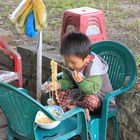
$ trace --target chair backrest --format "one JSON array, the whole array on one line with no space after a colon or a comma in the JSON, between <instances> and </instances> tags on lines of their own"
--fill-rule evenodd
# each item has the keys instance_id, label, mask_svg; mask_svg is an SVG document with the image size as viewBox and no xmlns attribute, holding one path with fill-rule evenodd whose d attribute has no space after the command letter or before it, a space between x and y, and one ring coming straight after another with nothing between
<instances>
[{"instance_id":1,"label":"chair backrest","mask_svg":"<svg viewBox=\"0 0 140 140\"><path fill-rule=\"evenodd\" d=\"M128 78L134 78L133 82L134 81L135 83L136 75L136 65L135 60L132 53L131 52L127 47L122 44L118 43L120 42L108 41L104 41L96 43L91 46L91 51L95 52L97 54L101 57L108 63L109 67L108 73L109 75L110 80L114 90L115 90L121 87L131 79Z\"/></svg>"},{"instance_id":2,"label":"chair backrest","mask_svg":"<svg viewBox=\"0 0 140 140\"><path fill-rule=\"evenodd\" d=\"M6 54L10 56L11 59L12 57L14 64L13 62L14 66L14 72L17 73L18 73L19 84L18 82L20 88L21 86L22 88L22 63L20 54L16 51L10 47L5 43L3 39L0 38L0 49L2 49Z\"/></svg>"},{"instance_id":3,"label":"chair backrest","mask_svg":"<svg viewBox=\"0 0 140 140\"><path fill-rule=\"evenodd\" d=\"M51 118L52 118L49 112L48 112L44 109L42 105L25 93L21 91L14 87L4 83L0 83L0 106L2 109L6 117L8 124L8 128L9 126L12 131L13 132L17 134L15 135L21 136L26 138L24 139L30 139L34 140L35 138L34 131L35 127L35 123L34 122L37 111L42 111L46 113L47 112L47 115Z\"/></svg>"}]
</instances>

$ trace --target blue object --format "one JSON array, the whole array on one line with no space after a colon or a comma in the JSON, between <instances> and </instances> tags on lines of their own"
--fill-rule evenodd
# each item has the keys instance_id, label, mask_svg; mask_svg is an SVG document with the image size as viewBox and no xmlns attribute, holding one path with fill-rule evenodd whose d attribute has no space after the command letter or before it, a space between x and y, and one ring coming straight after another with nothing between
<instances>
[{"instance_id":1,"label":"blue object","mask_svg":"<svg viewBox=\"0 0 140 140\"><path fill-rule=\"evenodd\" d=\"M103 101L101 110L101 114L95 115L96 114L91 114L91 119L88 123L88 130L90 135L90 139L93 140L106 140L107 138L107 132L108 120L111 119L113 120L113 128L114 140L119 140L119 135L117 120L117 108L115 107L109 108L109 103L111 99L125 93L132 88L136 81L137 77L137 72L136 63L134 57L132 53L128 48L128 47L118 42L112 41L102 41L91 45L91 51L95 52L97 54L101 57L108 63L109 67L108 73L113 87L114 91L107 93ZM62 73L63 72L59 73L57 78L60 79L62 78ZM51 78L50 76L49 81Z\"/></svg>"},{"instance_id":2,"label":"blue object","mask_svg":"<svg viewBox=\"0 0 140 140\"><path fill-rule=\"evenodd\" d=\"M35 28L35 23L34 14L32 11L27 17L25 25L25 34L29 37L33 38L37 36L38 34L37 30Z\"/></svg>"}]
</instances>

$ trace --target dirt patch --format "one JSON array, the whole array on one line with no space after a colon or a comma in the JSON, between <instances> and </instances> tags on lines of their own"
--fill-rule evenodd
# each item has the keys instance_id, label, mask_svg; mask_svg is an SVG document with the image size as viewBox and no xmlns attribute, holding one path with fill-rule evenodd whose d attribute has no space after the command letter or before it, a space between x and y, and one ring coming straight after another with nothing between
<instances>
[{"instance_id":1,"label":"dirt patch","mask_svg":"<svg viewBox=\"0 0 140 140\"><path fill-rule=\"evenodd\" d=\"M136 56L139 55L140 49L140 33L139 35L140 28L140 24L136 24L136 22L140 19L139 15L140 11L140 2L136 4L132 3L132 1L123 1L125 2L120 2L120 6L119 9L116 9L116 15L111 15L111 12L109 17L108 15L107 18L107 25L108 37L109 39L119 41L127 45L132 51ZM119 16L119 11L121 11L120 14Z\"/></svg>"},{"instance_id":2,"label":"dirt patch","mask_svg":"<svg viewBox=\"0 0 140 140\"><path fill-rule=\"evenodd\" d=\"M100 8L102 7L95 7L95 8L103 10L105 14L107 30L108 34L108 39L111 40L119 41L127 45L132 51L136 56L139 55L140 47L140 35L139 33L140 29L140 25L136 24L135 26L135 22L140 19L139 15L140 11L140 2L137 0L123 0L125 1L120 1L115 5L116 2L118 2L118 1L114 1L114 5L108 5L108 7L103 7L103 9ZM8 14L12 12L16 7L17 3L19 3L19 0L13 0L15 1L10 0L6 0L2 2L0 2L0 14L1 12L0 21L0 27L4 29L10 30L15 36L15 40L14 40L10 43L13 45L19 45L23 44L28 46L29 45L36 42L36 39L32 39L28 38L25 36L18 33L15 27L10 21L8 18ZM44 33L44 37L49 36L50 40L47 41L47 45L48 44L58 47L59 43L61 28L57 28L57 30L54 30L51 26L44 30L43 35ZM62 16L62 13L58 13L60 14L57 14L57 18L61 25ZM56 16L54 15L52 19L48 19L49 22L51 20L56 21ZM44 43L46 43L45 40ZM111 7L116 7L114 8Z\"/></svg>"},{"instance_id":3,"label":"dirt patch","mask_svg":"<svg viewBox=\"0 0 140 140\"><path fill-rule=\"evenodd\" d=\"M140 11L140 1L138 0L125 0L121 1L113 0L115 1L109 0L108 1L100 1L96 2L95 0L96 5L94 8L100 9L104 11L106 22L106 27L108 39L111 40L118 41L128 46L132 51L136 57L139 55L140 49L140 33L139 35L140 29L140 19L139 15ZM10 31L14 34L15 38L14 40L9 43L12 45L19 45L30 46L33 44L37 44L37 39L32 39L18 33L15 27L11 22L8 17L9 14L13 12L20 0L6 0L0 2L0 28L5 29ZM50 44L48 45L51 45L56 46L58 50L61 28L63 11L59 12L51 13L51 16L48 16L48 28L44 29L43 32L43 37L44 45ZM51 25L52 21L59 24L58 28L53 28L53 25ZM52 8L53 10L54 6L54 4L53 3ZM60 9L56 9L57 12ZM105 4L99 5L102 3L101 2Z\"/></svg>"}]
</instances>

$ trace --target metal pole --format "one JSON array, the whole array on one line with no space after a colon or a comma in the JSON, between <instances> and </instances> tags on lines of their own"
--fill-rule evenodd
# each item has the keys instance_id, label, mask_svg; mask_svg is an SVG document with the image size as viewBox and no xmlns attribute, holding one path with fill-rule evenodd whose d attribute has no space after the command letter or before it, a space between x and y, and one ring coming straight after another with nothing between
<instances>
[{"instance_id":1,"label":"metal pole","mask_svg":"<svg viewBox=\"0 0 140 140\"><path fill-rule=\"evenodd\" d=\"M36 97L38 101L41 101L41 91L42 77L42 31L41 31L38 36L38 40L37 53L37 81L36 85L37 83L36 93Z\"/></svg>"}]
</instances>

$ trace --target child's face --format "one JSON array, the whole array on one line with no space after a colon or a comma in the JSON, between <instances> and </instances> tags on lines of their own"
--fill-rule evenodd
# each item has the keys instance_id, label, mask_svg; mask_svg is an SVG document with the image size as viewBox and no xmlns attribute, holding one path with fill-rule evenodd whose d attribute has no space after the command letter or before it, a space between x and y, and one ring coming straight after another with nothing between
<instances>
[{"instance_id":1,"label":"child's face","mask_svg":"<svg viewBox=\"0 0 140 140\"><path fill-rule=\"evenodd\" d=\"M75 70L79 72L81 71L85 64L89 62L90 58L90 56L87 56L87 57L83 59L78 57L74 55L69 55L71 56L64 56L64 58L66 66L72 70Z\"/></svg>"}]
</instances>

